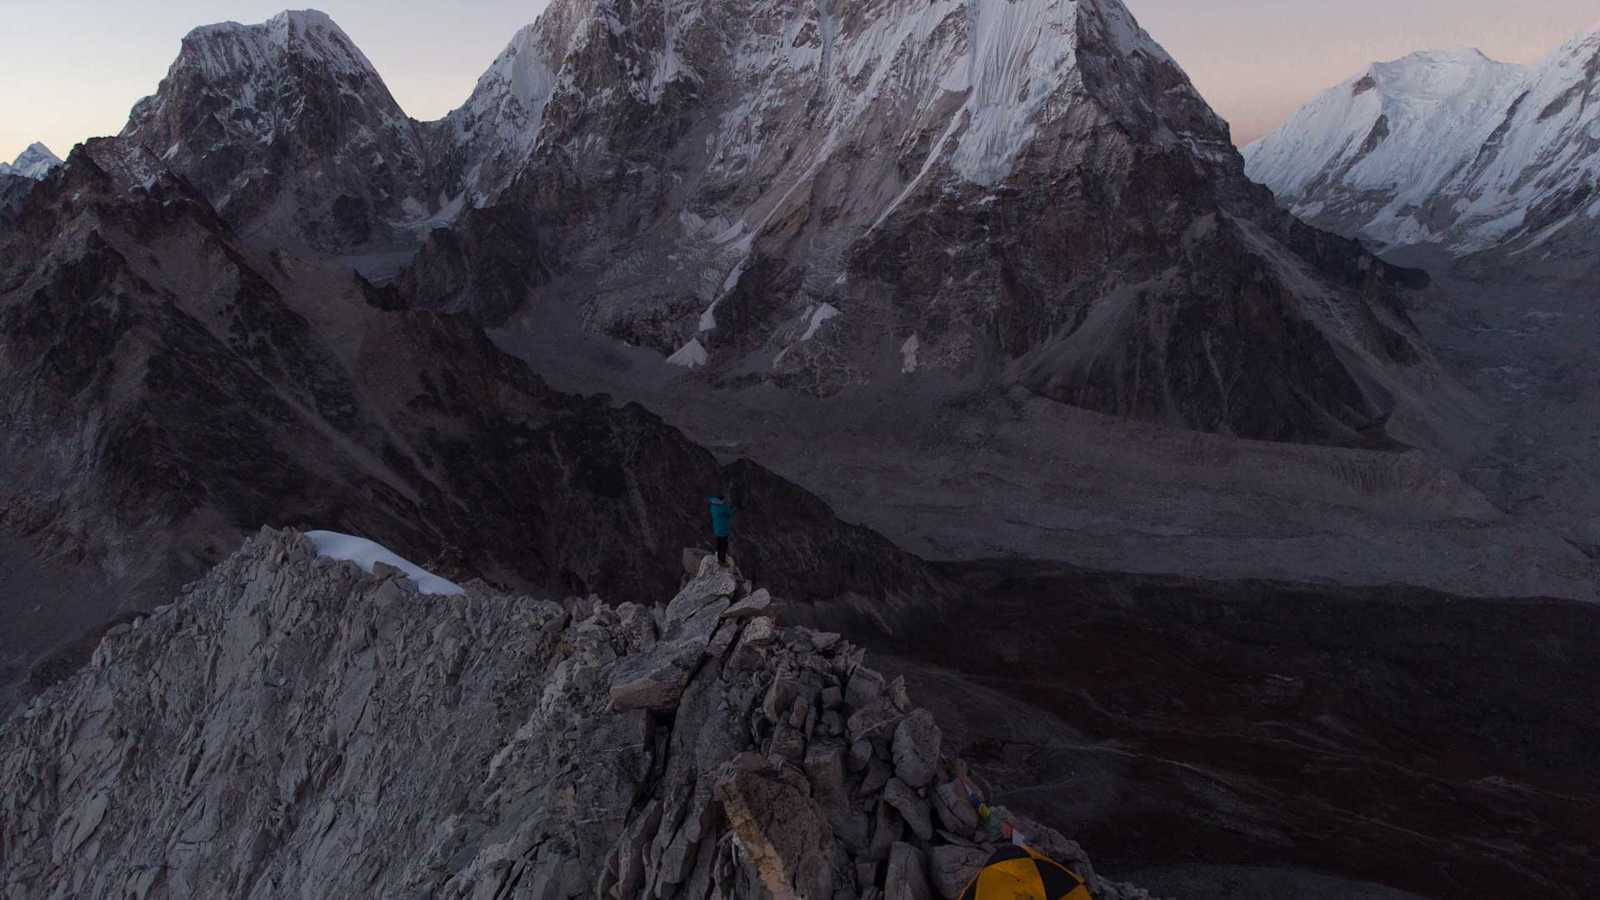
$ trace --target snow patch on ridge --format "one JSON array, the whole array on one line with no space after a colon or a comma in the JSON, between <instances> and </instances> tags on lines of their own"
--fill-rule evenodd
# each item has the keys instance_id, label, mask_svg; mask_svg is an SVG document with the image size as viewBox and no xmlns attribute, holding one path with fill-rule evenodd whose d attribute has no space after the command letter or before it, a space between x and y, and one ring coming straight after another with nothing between
<instances>
[{"instance_id":1,"label":"snow patch on ridge","mask_svg":"<svg viewBox=\"0 0 1600 900\"><path fill-rule=\"evenodd\" d=\"M918 352L920 348L919 335L913 334L903 343L900 349L902 357L902 374L914 373L918 366Z\"/></svg>"},{"instance_id":2,"label":"snow patch on ridge","mask_svg":"<svg viewBox=\"0 0 1600 900\"><path fill-rule=\"evenodd\" d=\"M706 349L698 338L694 338L667 358L667 363L690 369L702 367L707 363L708 357Z\"/></svg>"},{"instance_id":3,"label":"snow patch on ridge","mask_svg":"<svg viewBox=\"0 0 1600 900\"><path fill-rule=\"evenodd\" d=\"M465 594L465 590L454 583L431 573L370 540L336 532L318 530L305 533L305 537L312 542L321 556L337 560L353 562L369 574L373 572L376 563L380 562L403 571L422 594L453 596Z\"/></svg>"},{"instance_id":4,"label":"snow patch on ridge","mask_svg":"<svg viewBox=\"0 0 1600 900\"><path fill-rule=\"evenodd\" d=\"M829 303L822 303L811 312L807 328L801 338L802 341L808 341L812 339L823 324L829 320L841 315L841 311Z\"/></svg>"}]
</instances>

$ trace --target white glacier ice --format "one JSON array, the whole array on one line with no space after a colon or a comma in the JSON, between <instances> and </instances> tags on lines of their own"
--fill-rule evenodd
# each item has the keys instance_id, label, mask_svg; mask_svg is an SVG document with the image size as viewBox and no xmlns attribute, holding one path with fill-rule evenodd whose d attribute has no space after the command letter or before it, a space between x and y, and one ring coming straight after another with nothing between
<instances>
[{"instance_id":1,"label":"white glacier ice","mask_svg":"<svg viewBox=\"0 0 1600 900\"><path fill-rule=\"evenodd\" d=\"M463 595L465 590L455 583L431 573L371 540L331 531L316 530L305 533L305 537L315 545L319 555L333 559L353 562L368 573L373 572L375 563L381 562L399 569L404 572L421 593L435 595Z\"/></svg>"}]
</instances>

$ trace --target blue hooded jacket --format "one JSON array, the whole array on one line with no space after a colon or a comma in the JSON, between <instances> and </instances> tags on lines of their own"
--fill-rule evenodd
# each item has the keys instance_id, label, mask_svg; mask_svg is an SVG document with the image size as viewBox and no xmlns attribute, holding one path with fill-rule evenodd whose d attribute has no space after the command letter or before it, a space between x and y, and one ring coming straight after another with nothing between
<instances>
[{"instance_id":1,"label":"blue hooded jacket","mask_svg":"<svg viewBox=\"0 0 1600 900\"><path fill-rule=\"evenodd\" d=\"M735 509L724 499L720 497L707 497L710 510L714 535L718 537L730 537Z\"/></svg>"}]
</instances>

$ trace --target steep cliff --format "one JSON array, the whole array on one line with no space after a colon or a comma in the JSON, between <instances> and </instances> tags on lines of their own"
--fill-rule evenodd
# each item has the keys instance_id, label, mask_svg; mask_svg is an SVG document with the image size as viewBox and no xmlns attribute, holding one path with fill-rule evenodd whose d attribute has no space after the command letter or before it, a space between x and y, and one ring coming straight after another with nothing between
<instances>
[{"instance_id":1,"label":"steep cliff","mask_svg":"<svg viewBox=\"0 0 1600 900\"><path fill-rule=\"evenodd\" d=\"M880 0L853 5L705 0L558 0L487 72L470 102L449 119L467 142L459 163L471 202L450 230L430 237L406 280L415 302L537 334L566 326L652 350L723 388L768 383L799 394L830 396L870 382L915 387L950 374L1020 385L1066 404L1196 429L1285 441L1354 442L1393 409L1392 388L1428 358L1397 299L1405 277L1347 242L1314 232L1275 210L1268 194L1248 182L1226 131L1174 60L1143 31L1119 0L985 2Z\"/></svg>"}]
</instances>

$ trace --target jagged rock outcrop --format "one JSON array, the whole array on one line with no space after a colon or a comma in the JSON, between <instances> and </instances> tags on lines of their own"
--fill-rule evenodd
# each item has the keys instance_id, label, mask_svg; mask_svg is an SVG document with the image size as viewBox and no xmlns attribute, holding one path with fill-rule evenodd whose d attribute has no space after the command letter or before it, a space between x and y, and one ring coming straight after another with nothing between
<instances>
[{"instance_id":1,"label":"jagged rock outcrop","mask_svg":"<svg viewBox=\"0 0 1600 900\"><path fill-rule=\"evenodd\" d=\"M36 184L35 180L21 175L0 173L0 225L8 224L26 196Z\"/></svg>"},{"instance_id":2,"label":"jagged rock outcrop","mask_svg":"<svg viewBox=\"0 0 1600 900\"><path fill-rule=\"evenodd\" d=\"M336 252L398 242L408 246L437 210L423 140L415 124L405 115L366 56L328 16L315 10L287 11L255 26L230 22L197 28L184 37L181 50L155 94L136 104L120 139L150 151L198 187L226 221L259 244Z\"/></svg>"},{"instance_id":3,"label":"jagged rock outcrop","mask_svg":"<svg viewBox=\"0 0 1600 900\"><path fill-rule=\"evenodd\" d=\"M1373 66L1317 97L1274 132L1244 150L1249 174L1275 191L1286 206L1313 224L1365 240L1384 250L1420 245L1438 248L1466 262L1468 270L1575 278L1593 277L1600 238L1600 29L1599 25L1530 66L1500 63L1475 50L1422 52Z\"/></svg>"},{"instance_id":4,"label":"jagged rock outcrop","mask_svg":"<svg viewBox=\"0 0 1600 900\"><path fill-rule=\"evenodd\" d=\"M1173 59L1145 34L1119 0L940 0L801 5L773 2L559 0L499 58L463 111L486 174L469 192L484 199L420 252L409 277L417 304L474 313L530 334L571 327L656 351L725 388L765 382L805 394L832 395L861 384L956 376L1006 381L1072 405L1212 431L1288 441L1347 442L1380 425L1394 401L1385 388L1428 357L1396 297L1405 277L1348 242L1318 237L1281 212L1246 177L1226 131ZM541 266L505 252L497 236L522 231Z\"/></svg>"},{"instance_id":5,"label":"jagged rock outcrop","mask_svg":"<svg viewBox=\"0 0 1600 900\"><path fill-rule=\"evenodd\" d=\"M730 639L699 643L687 679L651 710L615 703L636 662L675 636L670 607L571 599L564 604L502 594L474 581L462 597L421 596L399 571L378 566L374 574L322 557L298 533L264 530L175 601L106 634L88 668L38 698L0 729L1 890L8 896L98 898L341 896L547 898L930 898L969 877L994 839L973 827L905 828L886 790L844 762L842 687L859 678L878 680L849 641L759 619L720 618L745 590L712 562L684 591L717 599L696 611ZM877 731L865 739L873 762L912 752L933 760L942 784L962 766L919 732ZM1148 895L1101 879L1076 846L1043 826L1018 821L1039 846L1081 871L1104 900ZM896 806L925 803L917 789L893 781ZM926 713L886 695L897 714L909 721ZM874 831L851 825L876 816Z\"/></svg>"}]
</instances>

